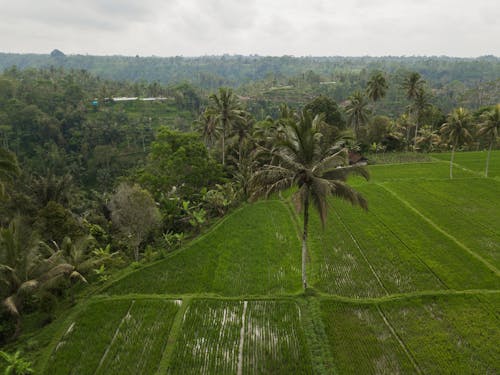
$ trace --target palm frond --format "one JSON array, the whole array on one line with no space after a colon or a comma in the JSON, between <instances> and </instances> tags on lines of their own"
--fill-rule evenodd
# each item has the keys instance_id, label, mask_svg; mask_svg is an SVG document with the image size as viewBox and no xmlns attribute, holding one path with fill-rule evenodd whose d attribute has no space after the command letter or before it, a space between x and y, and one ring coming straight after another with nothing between
<instances>
[{"instance_id":1,"label":"palm frond","mask_svg":"<svg viewBox=\"0 0 500 375\"><path fill-rule=\"evenodd\" d=\"M323 173L323 178L331 180L335 180L346 181L349 176L354 175L360 176L369 181L370 176L369 171L365 167L356 165L342 167L338 168L334 168Z\"/></svg>"}]
</instances>

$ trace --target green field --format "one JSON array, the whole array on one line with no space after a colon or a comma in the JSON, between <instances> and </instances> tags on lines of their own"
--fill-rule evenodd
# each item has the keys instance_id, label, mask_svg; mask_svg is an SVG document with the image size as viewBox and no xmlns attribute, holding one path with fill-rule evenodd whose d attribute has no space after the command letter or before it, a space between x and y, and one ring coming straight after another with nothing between
<instances>
[{"instance_id":1,"label":"green field","mask_svg":"<svg viewBox=\"0 0 500 375\"><path fill-rule=\"evenodd\" d=\"M457 154L456 178L450 181L446 161L369 166L373 178L368 182L352 181L369 201L369 212L332 199L325 230L314 212L310 216L308 273L311 289L303 294L300 279L300 239L301 217L292 210L288 193L284 201L272 200L246 205L229 215L201 237L162 260L130 272L101 289L98 295L76 306L76 310L60 323L60 328L37 367L40 373L83 374L308 374L496 374L500 373L500 222L500 182L496 177L484 178L473 160L484 153ZM495 151L492 166L500 159L500 153Z\"/></svg>"},{"instance_id":2,"label":"green field","mask_svg":"<svg viewBox=\"0 0 500 375\"><path fill-rule=\"evenodd\" d=\"M288 251L294 248L299 248L298 236L287 208L281 201L269 201L248 206L236 212L215 229L198 241L168 258L153 265L135 272L114 284L105 292L111 294L145 293L152 294L214 293L227 296L250 295L273 295L300 291L300 252Z\"/></svg>"}]
</instances>

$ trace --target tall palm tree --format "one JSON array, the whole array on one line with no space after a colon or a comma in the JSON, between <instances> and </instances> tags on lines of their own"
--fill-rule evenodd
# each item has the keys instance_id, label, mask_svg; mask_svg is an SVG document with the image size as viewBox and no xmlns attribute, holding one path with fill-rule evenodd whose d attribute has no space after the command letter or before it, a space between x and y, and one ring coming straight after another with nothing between
<instances>
[{"instance_id":1,"label":"tall palm tree","mask_svg":"<svg viewBox=\"0 0 500 375\"><path fill-rule=\"evenodd\" d=\"M497 104L492 110L487 112L483 114L482 118L483 122L479 124L477 134L482 137L485 137L489 139L489 145L486 163L485 173L485 177L488 177L489 165L491 151L496 141L499 136L500 130L500 104Z\"/></svg>"},{"instance_id":2,"label":"tall palm tree","mask_svg":"<svg viewBox=\"0 0 500 375\"><path fill-rule=\"evenodd\" d=\"M415 129L414 144L414 148L416 151L417 142L419 127L424 111L430 107L429 97L423 86L419 88L413 98L413 102L410 106L410 112L414 113L415 119Z\"/></svg>"},{"instance_id":3,"label":"tall palm tree","mask_svg":"<svg viewBox=\"0 0 500 375\"><path fill-rule=\"evenodd\" d=\"M226 138L231 130L232 126L237 122L244 122L245 120L244 112L241 107L239 102L230 88L219 88L219 95L213 94L209 96L210 103L206 112L207 117L209 118L219 127L220 131L222 154L222 164L225 164L225 147Z\"/></svg>"},{"instance_id":4,"label":"tall palm tree","mask_svg":"<svg viewBox=\"0 0 500 375\"><path fill-rule=\"evenodd\" d=\"M386 78L382 72L375 72L370 78L367 84L366 91L368 96L374 103L383 98L386 94L388 87Z\"/></svg>"},{"instance_id":5,"label":"tall palm tree","mask_svg":"<svg viewBox=\"0 0 500 375\"><path fill-rule=\"evenodd\" d=\"M3 196L5 189L4 182L12 180L15 176L19 175L20 171L16 158L14 154L5 149L0 147L0 197Z\"/></svg>"},{"instance_id":6,"label":"tall palm tree","mask_svg":"<svg viewBox=\"0 0 500 375\"><path fill-rule=\"evenodd\" d=\"M269 151L270 161L257 171L252 178L253 198L268 195L297 185L298 190L294 195L294 199L297 209L303 211L302 260L302 281L304 289L307 288L307 278L306 271L309 207L311 203L317 208L322 224L326 222L329 195L336 196L367 209L367 202L361 195L344 182L350 173L356 173L368 178L367 171L361 167L351 166L345 167L346 157L346 151L342 150L335 153L322 153L319 128L323 118L319 115L314 117L308 112L302 112L297 118L295 122L287 122L284 129L284 136L279 140L274 148Z\"/></svg>"},{"instance_id":7,"label":"tall palm tree","mask_svg":"<svg viewBox=\"0 0 500 375\"><path fill-rule=\"evenodd\" d=\"M360 91L355 91L348 99L348 103L346 106L347 121L349 125L353 127L357 138L359 141L359 131L361 127L368 122L369 115L368 106L367 108L368 103L364 94Z\"/></svg>"},{"instance_id":8,"label":"tall palm tree","mask_svg":"<svg viewBox=\"0 0 500 375\"><path fill-rule=\"evenodd\" d=\"M441 126L440 131L443 140L453 147L450 162L450 179L453 179L453 163L455 150L460 146L464 144L472 141L472 137L469 131L469 128L471 124L471 117L469 113L466 109L461 107L452 111L448 116L447 122Z\"/></svg>"}]
</instances>

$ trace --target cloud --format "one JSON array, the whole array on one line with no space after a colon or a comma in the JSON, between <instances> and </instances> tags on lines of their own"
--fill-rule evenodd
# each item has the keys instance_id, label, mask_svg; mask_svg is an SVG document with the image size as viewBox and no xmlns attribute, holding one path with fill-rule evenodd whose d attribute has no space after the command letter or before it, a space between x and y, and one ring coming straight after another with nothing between
<instances>
[{"instance_id":1,"label":"cloud","mask_svg":"<svg viewBox=\"0 0 500 375\"><path fill-rule=\"evenodd\" d=\"M240 1L218 0L91 0L84 1L69 0L18 0L4 3L0 15L0 46L7 52L48 52L56 47L68 53L151 55L194 55L232 53L236 54L357 55L385 55L389 54L474 56L484 54L500 54L500 45L491 42L493 36L500 35L500 8L495 0L477 0L473 3L467 0L358 0L339 2L327 0L254 0Z\"/></svg>"}]
</instances>

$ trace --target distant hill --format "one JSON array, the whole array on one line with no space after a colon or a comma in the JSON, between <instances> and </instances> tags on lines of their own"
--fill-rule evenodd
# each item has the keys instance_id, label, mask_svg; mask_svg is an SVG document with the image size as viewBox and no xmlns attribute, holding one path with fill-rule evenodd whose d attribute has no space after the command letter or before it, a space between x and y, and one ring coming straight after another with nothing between
<instances>
[{"instance_id":1,"label":"distant hill","mask_svg":"<svg viewBox=\"0 0 500 375\"><path fill-rule=\"evenodd\" d=\"M50 54L22 54L0 53L0 71L16 65L19 69L49 67L63 67L67 69L84 69L106 79L137 81L156 81L166 84L188 81L201 87L210 89L226 85L236 87L249 82L271 77L289 77L313 71L326 80L332 80L347 73L369 73L374 70L382 70L390 74L407 71L417 71L434 85L442 85L456 80L471 88L482 82L497 80L500 76L500 57L486 56L475 58L427 57L297 57L288 56L276 57L230 55L193 57L151 57L67 55L57 49Z\"/></svg>"}]
</instances>

